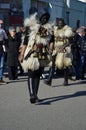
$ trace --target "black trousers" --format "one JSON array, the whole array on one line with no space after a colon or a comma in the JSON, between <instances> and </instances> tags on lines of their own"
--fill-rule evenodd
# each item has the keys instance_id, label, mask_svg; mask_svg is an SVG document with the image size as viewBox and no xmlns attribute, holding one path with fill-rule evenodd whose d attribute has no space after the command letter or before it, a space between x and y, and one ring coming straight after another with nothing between
<instances>
[{"instance_id":1,"label":"black trousers","mask_svg":"<svg viewBox=\"0 0 86 130\"><path fill-rule=\"evenodd\" d=\"M47 78L48 83L52 84L52 80L54 75L55 67L56 66L52 66L49 70L49 75L48 80ZM65 68L64 71L64 85L68 84L68 68Z\"/></svg>"},{"instance_id":2,"label":"black trousers","mask_svg":"<svg viewBox=\"0 0 86 130\"><path fill-rule=\"evenodd\" d=\"M37 69L39 70L33 71L29 70L28 73L28 85L29 93L30 97L35 97L36 99L38 92L40 80L40 77L43 72L44 69L42 68Z\"/></svg>"},{"instance_id":3,"label":"black trousers","mask_svg":"<svg viewBox=\"0 0 86 130\"><path fill-rule=\"evenodd\" d=\"M8 76L10 80L14 80L17 79L17 66L9 66L8 69Z\"/></svg>"},{"instance_id":4,"label":"black trousers","mask_svg":"<svg viewBox=\"0 0 86 130\"><path fill-rule=\"evenodd\" d=\"M69 74L68 67L64 69L64 83L62 84L67 85L68 83L68 76Z\"/></svg>"},{"instance_id":5,"label":"black trousers","mask_svg":"<svg viewBox=\"0 0 86 130\"><path fill-rule=\"evenodd\" d=\"M20 61L18 67L19 65L19 69L20 73L19 72L20 75L24 73L24 71L20 63Z\"/></svg>"},{"instance_id":6,"label":"black trousers","mask_svg":"<svg viewBox=\"0 0 86 130\"><path fill-rule=\"evenodd\" d=\"M29 77L28 80L28 85L29 93L30 97L34 97L37 98L38 91L40 80L40 78L36 77L38 78L33 78Z\"/></svg>"}]
</instances>

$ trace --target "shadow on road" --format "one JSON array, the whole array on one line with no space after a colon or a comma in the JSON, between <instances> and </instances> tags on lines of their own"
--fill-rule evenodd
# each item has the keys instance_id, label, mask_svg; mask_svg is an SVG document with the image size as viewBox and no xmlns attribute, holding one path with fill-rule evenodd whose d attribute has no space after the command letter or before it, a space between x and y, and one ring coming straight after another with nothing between
<instances>
[{"instance_id":1,"label":"shadow on road","mask_svg":"<svg viewBox=\"0 0 86 130\"><path fill-rule=\"evenodd\" d=\"M86 80L82 81L77 81L79 82L73 81L72 83L68 83L68 86L72 86L75 85L73 86L80 84L78 85L82 84L86 84ZM59 85L52 85L52 87L59 87L64 85L61 84ZM65 85L65 87L66 87L66 86Z\"/></svg>"},{"instance_id":2,"label":"shadow on road","mask_svg":"<svg viewBox=\"0 0 86 130\"><path fill-rule=\"evenodd\" d=\"M9 80L8 83L12 83L23 82L27 82L27 79L25 78L21 78L23 79L13 80Z\"/></svg>"},{"instance_id":3,"label":"shadow on road","mask_svg":"<svg viewBox=\"0 0 86 130\"><path fill-rule=\"evenodd\" d=\"M77 92L73 94L68 95L64 95L60 96L47 98L43 99L41 99L37 105L51 105L52 102L55 102L61 100L73 98L82 96L86 96L86 91L81 91Z\"/></svg>"}]
</instances>

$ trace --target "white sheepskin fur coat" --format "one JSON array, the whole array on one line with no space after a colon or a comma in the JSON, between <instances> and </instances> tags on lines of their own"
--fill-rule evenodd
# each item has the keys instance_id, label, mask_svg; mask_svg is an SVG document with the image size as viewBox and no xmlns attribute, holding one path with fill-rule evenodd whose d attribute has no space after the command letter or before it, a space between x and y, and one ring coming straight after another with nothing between
<instances>
[{"instance_id":1,"label":"white sheepskin fur coat","mask_svg":"<svg viewBox=\"0 0 86 130\"><path fill-rule=\"evenodd\" d=\"M29 36L28 44L24 55L24 58L27 54L32 48L35 42L37 44L41 43L45 46L49 44L49 40L50 40L52 34L53 28L52 29L53 24L49 23L48 23L42 26L46 29L47 29L48 35L49 33L48 37L44 38L39 35L38 34L39 29L41 25L40 24L36 18L37 13L36 15L36 13L33 15L29 18L28 18L24 21L24 25L29 27L30 29L30 33L28 34ZM40 65L38 58L32 56L34 55L32 53L31 56L27 59L29 60L23 60L23 62L21 64L25 72L26 71L29 69L31 69L33 71L39 69Z\"/></svg>"},{"instance_id":2,"label":"white sheepskin fur coat","mask_svg":"<svg viewBox=\"0 0 86 130\"><path fill-rule=\"evenodd\" d=\"M57 55L56 58L55 64L58 69L66 68L67 67L72 65L72 61L73 57L71 51L71 46L70 45L65 48L64 51L65 52L62 52L58 53L57 51L59 47L64 45L69 42L68 39L69 38L73 35L72 29L68 26L66 24L62 29L58 29L58 26L55 26L54 29L55 42L54 47L53 55L57 54L55 55ZM58 37L60 37L60 39L65 39L63 40L58 40Z\"/></svg>"}]
</instances>

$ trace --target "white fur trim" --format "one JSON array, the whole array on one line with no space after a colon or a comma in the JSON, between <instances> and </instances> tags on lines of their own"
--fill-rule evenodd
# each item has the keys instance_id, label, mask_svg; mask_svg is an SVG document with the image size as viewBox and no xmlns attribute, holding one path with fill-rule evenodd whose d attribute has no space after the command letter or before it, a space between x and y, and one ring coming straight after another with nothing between
<instances>
[{"instance_id":1,"label":"white fur trim","mask_svg":"<svg viewBox=\"0 0 86 130\"><path fill-rule=\"evenodd\" d=\"M72 65L72 63L71 58L65 57L64 60L64 67L67 67Z\"/></svg>"},{"instance_id":2,"label":"white fur trim","mask_svg":"<svg viewBox=\"0 0 86 130\"><path fill-rule=\"evenodd\" d=\"M64 37L64 36L69 38L70 37L73 35L72 28L71 28L67 25L65 25L62 29L58 29L58 26L54 26L54 34L56 37L61 36L59 37Z\"/></svg>"},{"instance_id":3,"label":"white fur trim","mask_svg":"<svg viewBox=\"0 0 86 130\"><path fill-rule=\"evenodd\" d=\"M68 37L68 38L74 35L73 34L73 33L71 28L69 26L65 31L64 35L66 36L64 37Z\"/></svg>"},{"instance_id":4,"label":"white fur trim","mask_svg":"<svg viewBox=\"0 0 86 130\"><path fill-rule=\"evenodd\" d=\"M23 60L23 62L21 64L24 70L24 71L28 71L28 69L32 70L32 71L40 69L39 68L39 62L37 58L29 57L31 58L26 59L28 60Z\"/></svg>"},{"instance_id":5,"label":"white fur trim","mask_svg":"<svg viewBox=\"0 0 86 130\"><path fill-rule=\"evenodd\" d=\"M56 58L55 64L58 69L62 69L64 65L63 62L63 57L64 59L63 55L65 54L61 53L58 53L57 57Z\"/></svg>"},{"instance_id":6,"label":"white fur trim","mask_svg":"<svg viewBox=\"0 0 86 130\"><path fill-rule=\"evenodd\" d=\"M30 17L25 19L24 24L24 26L35 26L33 25L37 24L36 16L37 14L36 12L35 14L30 16Z\"/></svg>"},{"instance_id":7,"label":"white fur trim","mask_svg":"<svg viewBox=\"0 0 86 130\"><path fill-rule=\"evenodd\" d=\"M72 53L58 53L56 57L56 59L55 64L58 69L61 69L72 65L72 60L73 58Z\"/></svg>"}]
</instances>

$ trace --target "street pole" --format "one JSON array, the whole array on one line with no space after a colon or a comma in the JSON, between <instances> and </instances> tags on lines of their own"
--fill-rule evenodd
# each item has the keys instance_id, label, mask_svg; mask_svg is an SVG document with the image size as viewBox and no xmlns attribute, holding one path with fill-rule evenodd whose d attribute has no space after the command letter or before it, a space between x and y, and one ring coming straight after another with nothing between
<instances>
[{"instance_id":1,"label":"street pole","mask_svg":"<svg viewBox=\"0 0 86 130\"><path fill-rule=\"evenodd\" d=\"M85 7L84 14L84 26L86 26L86 9Z\"/></svg>"},{"instance_id":2,"label":"street pole","mask_svg":"<svg viewBox=\"0 0 86 130\"><path fill-rule=\"evenodd\" d=\"M70 0L66 0L66 19L68 26L69 24L69 18L70 10L69 12L70 8Z\"/></svg>"}]
</instances>

